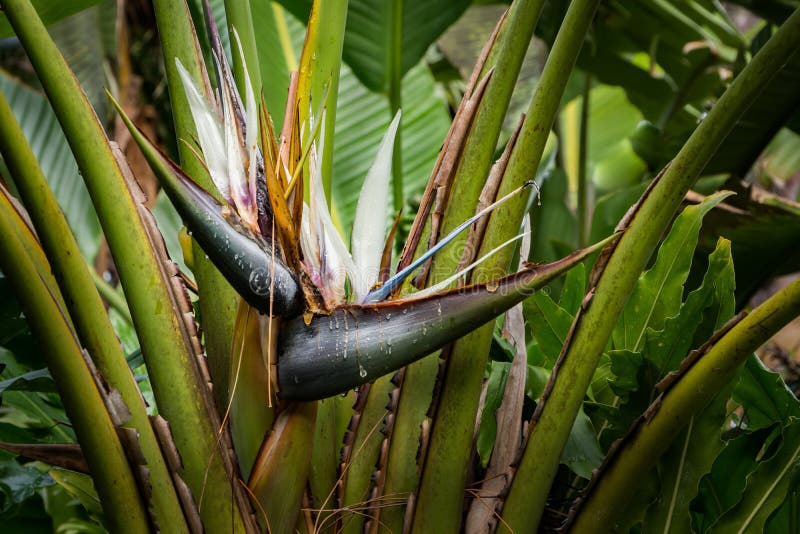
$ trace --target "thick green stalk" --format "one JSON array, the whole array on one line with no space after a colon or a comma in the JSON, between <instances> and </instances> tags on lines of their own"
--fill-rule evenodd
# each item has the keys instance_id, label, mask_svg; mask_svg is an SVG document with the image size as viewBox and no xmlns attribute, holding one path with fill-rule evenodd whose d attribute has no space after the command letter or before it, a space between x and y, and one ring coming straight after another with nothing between
<instances>
[{"instance_id":1,"label":"thick green stalk","mask_svg":"<svg viewBox=\"0 0 800 534\"><path fill-rule=\"evenodd\" d=\"M188 531L181 509L174 486L146 412L144 403L89 271L67 222L4 96L0 92L0 149L36 228L43 247L46 251L80 338L104 378L112 388L117 389L131 414L130 421L125 426L135 429L139 436L139 442L149 470L149 482L153 487L152 504L156 522L163 531L184 532Z\"/></svg>"},{"instance_id":2,"label":"thick green stalk","mask_svg":"<svg viewBox=\"0 0 800 534\"><path fill-rule=\"evenodd\" d=\"M447 376L441 395L437 417L424 467L417 512L414 519L414 526L432 525L439 531L455 531L459 525L474 425L493 327L490 323L455 343L449 356ZM497 196L503 196L534 176L559 107L561 97L598 4L600 0L575 0L571 4L549 56L510 159ZM518 233L527 199L518 195L492 214L479 254L483 255ZM473 281L485 280L508 269L513 251L506 248L476 269Z\"/></svg>"},{"instance_id":3,"label":"thick green stalk","mask_svg":"<svg viewBox=\"0 0 800 534\"><path fill-rule=\"evenodd\" d=\"M228 398L229 368L228 356L231 350L233 325L238 302L237 294L205 256L196 241L193 245L193 271L198 285L200 314L203 320L204 342L208 359L209 368L214 384L215 399L219 407L226 406ZM176 56L193 77L198 87L201 87L203 61L197 46L191 18L185 0L152 0L159 28L165 29L159 35L164 58L176 137L191 144L196 137L195 126L175 62ZM186 143L178 142L181 166L199 185L222 200L207 171Z\"/></svg>"},{"instance_id":4,"label":"thick green stalk","mask_svg":"<svg viewBox=\"0 0 800 534\"><path fill-rule=\"evenodd\" d=\"M0 203L12 219L13 227L17 232L17 236L22 243L42 281L50 290L60 307L66 310L66 306L46 255L43 251L29 219L21 206L2 183L0 186ZM71 317L67 316L67 320L74 332L74 326L71 321ZM13 176L7 177L13 181Z\"/></svg>"},{"instance_id":5,"label":"thick green stalk","mask_svg":"<svg viewBox=\"0 0 800 534\"><path fill-rule=\"evenodd\" d=\"M498 34L499 46L493 47L488 57L482 76L490 69L496 67L483 98L483 103L477 112L463 151L454 180L453 196L447 204L440 235L446 235L462 222L474 214L478 199L492 164L498 139L511 95L543 5L543 0L519 0L510 7L506 22ZM434 260L431 272L443 272L442 279L447 277L458 262L466 235L453 241ZM535 174L531 174L525 179L532 179Z\"/></svg>"},{"instance_id":6,"label":"thick green stalk","mask_svg":"<svg viewBox=\"0 0 800 534\"><path fill-rule=\"evenodd\" d=\"M338 94L339 74L347 14L348 0L315 0L309 25L309 35L312 42L306 41L300 64L300 79L298 92L299 106L299 115L302 125L307 121L309 112L316 113L324 96L325 116L324 128L321 135L324 146L322 157L322 182L329 204L330 198L334 143L334 129ZM311 188L305 187L305 193L309 192ZM306 126L305 135L310 135Z\"/></svg>"},{"instance_id":7,"label":"thick green stalk","mask_svg":"<svg viewBox=\"0 0 800 534\"><path fill-rule=\"evenodd\" d=\"M261 72L259 68L258 53L249 0L225 0L225 9L228 26L230 31L232 48L231 52L234 76L240 95L245 95L244 70L242 63L243 54L245 62L248 67L249 79L255 95L260 95L262 86ZM242 46L242 56L238 51L233 34L234 28L239 36Z\"/></svg>"},{"instance_id":8,"label":"thick green stalk","mask_svg":"<svg viewBox=\"0 0 800 534\"><path fill-rule=\"evenodd\" d=\"M745 68L697 128L661 178L649 192L609 260L596 286L595 292L587 310L576 318L577 324L571 342L562 351L562 368L551 377L553 389L533 429L503 512L504 520L514 532L533 532L538 525L551 484L556 474L561 453L603 350L635 283L684 196L741 115L800 44L800 10L797 10Z\"/></svg>"},{"instance_id":9,"label":"thick green stalk","mask_svg":"<svg viewBox=\"0 0 800 534\"><path fill-rule=\"evenodd\" d=\"M616 514L625 508L645 474L656 465L660 457L696 414L700 412L721 389L733 379L739 368L754 351L780 329L800 314L800 280L796 280L763 303L737 323L708 349L670 389L656 400L657 410L653 416L644 420L625 441L623 447L616 451L612 461L601 474L586 501L579 506L577 515L569 527L575 532L604 532L614 523Z\"/></svg>"},{"instance_id":10,"label":"thick green stalk","mask_svg":"<svg viewBox=\"0 0 800 534\"><path fill-rule=\"evenodd\" d=\"M68 323L65 311L60 308L53 295L39 275L25 248L17 236L18 229L14 229L10 215L6 210L0 210L0 268L9 279L37 340L41 343L48 367L55 381L62 401L88 463L110 530L120 532L149 532L147 513L130 466L99 391L85 362L83 353Z\"/></svg>"},{"instance_id":11,"label":"thick green stalk","mask_svg":"<svg viewBox=\"0 0 800 534\"><path fill-rule=\"evenodd\" d=\"M390 42L387 49L390 57L386 59L390 65L389 94L390 107L392 118L402 107L402 58L403 14L404 0L392 0L391 30L388 36ZM404 205L403 190L402 159L402 127L399 127L396 134L392 164L393 204L395 213L399 213Z\"/></svg>"},{"instance_id":12,"label":"thick green stalk","mask_svg":"<svg viewBox=\"0 0 800 534\"><path fill-rule=\"evenodd\" d=\"M493 67L503 66L494 72L489 82L464 147L464 154L454 179L453 197L449 203L440 235L444 235L475 213L479 195L492 161L503 119L524 57L544 3L544 0L518 0L511 6L488 57L480 79ZM398 405L386 474L385 494L407 494L416 490L419 475L416 463L420 425L430 404L432 388L438 365L438 355L432 355L407 368ZM460 255L451 251L459 251L464 241L460 240L456 248L442 250L434 261L429 283L441 282L456 269ZM401 531L405 512L404 507L391 507L381 511L381 522L394 531ZM430 230L429 222L419 243L427 243Z\"/></svg>"},{"instance_id":13,"label":"thick green stalk","mask_svg":"<svg viewBox=\"0 0 800 534\"><path fill-rule=\"evenodd\" d=\"M110 308L116 310L128 323L132 325L133 321L126 301L123 295L102 278L91 266L87 266L95 286L102 299L108 304Z\"/></svg>"},{"instance_id":14,"label":"thick green stalk","mask_svg":"<svg viewBox=\"0 0 800 534\"><path fill-rule=\"evenodd\" d=\"M160 412L168 419L183 463L182 475L196 497L204 493L205 499L201 513L208 529L230 529L232 516L236 519L235 530L242 530L242 516L232 512L229 477L215 440L217 428L212 424L213 406L207 402L206 386L197 368L184 318L167 286L161 260L150 246L150 239L141 221L139 208L115 159L103 130L69 68L28 0L2 0L2 5L28 55L51 102L80 168L118 268L139 337Z\"/></svg>"},{"instance_id":15,"label":"thick green stalk","mask_svg":"<svg viewBox=\"0 0 800 534\"><path fill-rule=\"evenodd\" d=\"M590 185L587 174L588 144L588 129L592 79L591 74L585 73L580 117L579 136L579 146L577 182L577 219L578 229L577 234L578 246L585 246L588 239L589 223L588 219L589 189Z\"/></svg>"}]
</instances>

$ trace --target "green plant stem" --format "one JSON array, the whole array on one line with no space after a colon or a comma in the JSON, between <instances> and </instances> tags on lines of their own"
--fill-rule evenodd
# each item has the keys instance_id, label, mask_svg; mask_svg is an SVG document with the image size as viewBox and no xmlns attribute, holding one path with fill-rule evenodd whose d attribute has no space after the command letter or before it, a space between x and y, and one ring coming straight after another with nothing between
<instances>
[{"instance_id":1,"label":"green plant stem","mask_svg":"<svg viewBox=\"0 0 800 534\"><path fill-rule=\"evenodd\" d=\"M49 262L38 241L38 237L30 225L29 216L26 220L20 211L21 207L18 202L11 203L15 199L7 189L0 184L0 209L5 209L11 218L18 237L25 248L41 280L50 290L60 307L66 310L66 304L58 288L58 284L54 276ZM74 326L71 321L71 317L66 317L71 327L74 331ZM13 183L13 176L8 177Z\"/></svg>"},{"instance_id":2,"label":"green plant stem","mask_svg":"<svg viewBox=\"0 0 800 534\"><path fill-rule=\"evenodd\" d=\"M493 327L491 323L455 343L449 357L447 374L424 467L419 499L419 507L414 519L416 528L436 523L436 531L456 531L461 519L462 501L474 425ZM534 176L559 107L562 94L584 41L584 37L600 0L575 0L571 4L547 61L497 194L499 199ZM485 254L518 233L527 199L519 195L497 209L492 215L478 256ZM513 251L506 248L476 269L472 282L485 281L508 269ZM435 508L422 503L436 502Z\"/></svg>"},{"instance_id":3,"label":"green plant stem","mask_svg":"<svg viewBox=\"0 0 800 534\"><path fill-rule=\"evenodd\" d=\"M325 120L321 138L324 145L324 151L322 155L322 180L326 198L330 204L332 170L333 166L334 133L340 69L348 5L348 0L315 0L312 10L306 44L304 47L300 64L300 79L298 91L299 113L301 124L306 124L310 113L316 112L320 103L325 97ZM306 182L304 190L306 196L311 189ZM305 172L305 179L309 180L309 174ZM306 126L306 136L310 135ZM311 142L308 138L302 142Z\"/></svg>"},{"instance_id":4,"label":"green plant stem","mask_svg":"<svg viewBox=\"0 0 800 534\"><path fill-rule=\"evenodd\" d=\"M9 279L37 340L41 343L48 367L56 384L67 414L72 424L89 466L110 530L120 532L149 532L146 509L114 426L92 376L85 362L82 351L68 323L66 312L60 308L53 295L39 275L24 247L17 237L9 215L4 209L0 211L0 267Z\"/></svg>"},{"instance_id":5,"label":"green plant stem","mask_svg":"<svg viewBox=\"0 0 800 534\"><path fill-rule=\"evenodd\" d=\"M512 5L489 53L481 77L485 76L491 68L501 66L492 74L463 150L463 156L454 179L453 194L446 211L440 235L444 235L474 214L482 187L491 164L504 116L535 27L544 4L544 0L517 0ZM407 494L416 490L419 483L419 473L417 463L418 438L421 424L429 407L439 361L438 352L407 367L397 408L387 467L385 495ZM456 270L464 240L456 248L444 249L434 258L428 284L442 281ZM405 511L402 507L390 507L381 511L381 522L394 531L402 530ZM430 233L430 219L419 242L427 243ZM452 498L447 506L462 498L463 485ZM430 510L434 515L439 502L430 502ZM423 247L418 247L417 255L425 251ZM381 405L385 404L385 399L380 399Z\"/></svg>"},{"instance_id":6,"label":"green plant stem","mask_svg":"<svg viewBox=\"0 0 800 534\"><path fill-rule=\"evenodd\" d=\"M123 295L120 294L97 273L92 266L87 266L95 286L102 299L113 309L117 311L128 323L133 324L133 322L127 302Z\"/></svg>"},{"instance_id":7,"label":"green plant stem","mask_svg":"<svg viewBox=\"0 0 800 534\"><path fill-rule=\"evenodd\" d=\"M577 177L577 204L578 246L582 247L586 245L588 238L589 224L588 217L589 189L590 185L588 181L587 172L588 144L588 130L591 90L591 75L587 73L585 74L580 117L578 174Z\"/></svg>"},{"instance_id":8,"label":"green plant stem","mask_svg":"<svg viewBox=\"0 0 800 534\"><path fill-rule=\"evenodd\" d=\"M389 99L392 118L402 107L402 60L403 10L404 0L392 0L391 30L388 37L390 41L388 62L390 66L389 91ZM403 192L402 155L402 117L401 126L397 128L392 164L393 204L395 213L399 213L402 209L404 204Z\"/></svg>"},{"instance_id":9,"label":"green plant stem","mask_svg":"<svg viewBox=\"0 0 800 534\"><path fill-rule=\"evenodd\" d=\"M193 241L194 272L199 292L199 308L203 323L204 339L209 368L214 384L214 396L219 409L224 409L228 401L229 359L232 343L233 324L239 299L237 294L208 259L197 243ZM185 0L152 0L158 27L164 29L159 36L164 58L176 137L190 143L197 137L194 123L175 62L176 56L193 77L198 87L204 87L201 83L204 64L198 48L191 17ZM178 142L181 167L202 187L223 201L205 168L185 142Z\"/></svg>"},{"instance_id":10,"label":"green plant stem","mask_svg":"<svg viewBox=\"0 0 800 534\"><path fill-rule=\"evenodd\" d=\"M754 351L774 334L800 314L800 280L796 280L775 294L736 324L710 347L704 355L664 394L656 400L657 412L642 423L615 454L614 459L601 474L586 501L580 508L570 528L575 532L604 532L614 522L616 514L626 506L645 474L654 467L660 457L696 414L700 412L722 388L734 378L739 368Z\"/></svg>"},{"instance_id":11,"label":"green plant stem","mask_svg":"<svg viewBox=\"0 0 800 534\"><path fill-rule=\"evenodd\" d=\"M137 331L160 413L169 421L177 448L181 455L183 468L180 473L196 497L204 494L205 499L201 514L208 530L230 530L233 517L235 532L243 529L242 516L232 510L229 478L222 454L217 447L214 406L208 401L207 386L201 377L183 316L167 286L162 261L152 249L137 206L102 128L69 68L28 0L3 0L2 5L32 63L64 130L94 204L117 266Z\"/></svg>"},{"instance_id":12,"label":"green plant stem","mask_svg":"<svg viewBox=\"0 0 800 534\"><path fill-rule=\"evenodd\" d=\"M544 3L544 0L517 0L510 8L506 21L498 36L498 45L490 51L482 77L492 68L496 68L483 96L483 102L476 114L454 178L454 199L447 204L440 234L445 236L462 222L474 214L478 199L492 164L499 136L508 106L519 72ZM442 272L441 280L449 276L459 260L466 235L456 239L435 258L431 269L433 273ZM525 179L532 179L533 173Z\"/></svg>"},{"instance_id":13,"label":"green plant stem","mask_svg":"<svg viewBox=\"0 0 800 534\"><path fill-rule=\"evenodd\" d=\"M558 468L560 456L595 369L616 322L641 272L687 191L745 110L800 44L800 10L797 10L740 74L688 140L659 181L648 194L610 258L596 286L594 296L584 313L579 314L571 342L562 351L563 365L551 378L553 389L533 427L523 458L513 482L503 513L504 521L516 532L534 531L539 523L549 490Z\"/></svg>"},{"instance_id":14,"label":"green plant stem","mask_svg":"<svg viewBox=\"0 0 800 534\"><path fill-rule=\"evenodd\" d=\"M139 436L139 442L149 470L149 481L153 488L153 509L159 528L173 532L188 532L183 515L175 511L181 509L177 495L147 414L144 403L89 271L67 222L4 96L0 92L0 149L37 230L38 235L49 258L80 338L104 378L110 386L118 391L131 414L130 420L125 426L135 429ZM122 309L128 310L119 294L112 290L115 301L122 300Z\"/></svg>"},{"instance_id":15,"label":"green plant stem","mask_svg":"<svg viewBox=\"0 0 800 534\"><path fill-rule=\"evenodd\" d=\"M244 98L245 93L244 70L242 63L242 56L239 52L233 34L234 28L239 36L242 46L242 52L245 62L248 67L249 80L256 96L260 95L262 86L261 72L259 67L258 54L249 0L225 0L225 10L231 37L231 52L234 76L239 93Z\"/></svg>"}]
</instances>

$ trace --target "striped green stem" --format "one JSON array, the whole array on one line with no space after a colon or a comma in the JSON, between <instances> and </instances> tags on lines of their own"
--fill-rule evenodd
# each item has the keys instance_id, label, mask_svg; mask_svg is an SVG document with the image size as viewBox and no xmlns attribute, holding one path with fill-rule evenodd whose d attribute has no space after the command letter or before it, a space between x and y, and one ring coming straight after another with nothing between
<instances>
[{"instance_id":1,"label":"striped green stem","mask_svg":"<svg viewBox=\"0 0 800 534\"><path fill-rule=\"evenodd\" d=\"M487 325L455 343L449 356L447 373L424 467L414 526L433 525L439 531L455 531L460 523L462 503L475 419L492 333L492 325ZM548 136L556 116L565 87L583 43L585 36L600 0L574 0L571 4L547 61L512 153L497 195L501 197L535 176ZM491 216L479 254L483 255L505 242L519 232L527 199L519 195L498 208ZM507 271L514 250L505 249L477 268L472 281L484 281L494 273Z\"/></svg>"},{"instance_id":2,"label":"striped green stem","mask_svg":"<svg viewBox=\"0 0 800 534\"><path fill-rule=\"evenodd\" d=\"M229 376L229 356L232 344L232 334L238 301L236 293L205 255L197 243L193 241L194 274L198 285L200 314L203 318L204 340L210 373L214 382L214 394L217 405L222 409L227 404ZM152 0L158 26L163 29L159 35L167 77L176 138L190 143L197 138L194 122L176 66L175 58L179 59L181 63L193 77L197 86L202 87L204 65L197 43L191 17L185 0ZM178 142L181 166L201 187L214 195L218 194L208 172L187 143ZM223 200L219 195L216 200Z\"/></svg>"}]
</instances>

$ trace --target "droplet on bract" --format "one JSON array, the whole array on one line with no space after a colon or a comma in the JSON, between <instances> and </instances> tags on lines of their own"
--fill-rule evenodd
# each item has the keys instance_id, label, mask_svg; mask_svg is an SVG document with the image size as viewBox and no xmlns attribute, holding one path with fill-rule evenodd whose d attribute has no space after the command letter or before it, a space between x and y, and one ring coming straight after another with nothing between
<instances>
[{"instance_id":1,"label":"droplet on bract","mask_svg":"<svg viewBox=\"0 0 800 534\"><path fill-rule=\"evenodd\" d=\"M363 366L359 366L359 375L361 378L365 378L367 376L367 372L365 368Z\"/></svg>"}]
</instances>

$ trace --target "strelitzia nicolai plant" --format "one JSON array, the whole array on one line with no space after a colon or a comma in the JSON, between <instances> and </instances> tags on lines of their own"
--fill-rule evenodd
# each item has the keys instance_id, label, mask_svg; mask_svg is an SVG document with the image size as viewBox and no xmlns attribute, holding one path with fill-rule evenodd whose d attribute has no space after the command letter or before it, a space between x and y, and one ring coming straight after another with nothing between
<instances>
[{"instance_id":1,"label":"strelitzia nicolai plant","mask_svg":"<svg viewBox=\"0 0 800 534\"><path fill-rule=\"evenodd\" d=\"M537 528L577 408L623 304L678 203L748 102L758 94L758 84L778 70L797 43L797 12L743 73L664 173L622 221L613 237L547 266L524 265L515 275L488 277L493 265L507 269L512 250L507 246L519 232L526 184L533 175L572 65L574 64L598 1L572 2L525 121L489 174L489 167L514 70L492 68L519 59L519 30L536 22L542 2L516 2L498 28L477 67L435 171L395 277L390 277L391 239L384 243L391 142L401 118L395 118L363 187L363 200L379 206L374 223L354 230L352 254L340 238L329 215L323 179L326 154L330 158L325 104L311 112L315 93L319 101L330 103L325 74L306 77L291 87L286 117L280 138L275 134L264 105L257 106L243 53L238 54L244 98L239 97L212 19L207 20L218 79L215 99L200 61L186 62L166 51L168 69L192 106L191 115L177 116L180 129L196 127L198 134L181 138L193 161L209 174L217 190L199 185L153 146L126 118L127 125L202 250L247 303L239 306L229 356L231 383L227 387L237 458L233 458L225 426L228 404L216 407L204 382L214 379L199 353L186 360L189 370L182 378L159 367L159 347L181 346L168 331L146 321L151 290L137 289L135 279L153 267L134 267L137 256L159 258L152 235L126 256L124 237L109 240L119 263L161 412L172 422L174 439L163 428L157 433L163 450L177 450L178 461L166 454L168 488L175 487L180 503L165 499L149 510L147 478L124 475L125 498L114 495L111 480L127 473L119 447L107 446L111 459L90 465L112 529L167 528L167 516L180 510L170 530L248 531L257 529L256 522L269 531L361 528L346 512L358 513L372 484L369 530L400 524L417 531L453 531L460 525L466 466L458 459L470 451L478 391L486 364L484 345L492 330L480 329L445 351L449 354L439 395L433 401L435 417L423 424L419 473L415 459L406 460L417 451L399 446L398 430L421 422L408 406L431 403L421 391L419 369L431 370L430 358L389 380L380 378L479 327L604 246L562 352L531 422L534 422L520 465L512 453L507 467L508 500L493 500L489 521L468 522L467 529L508 528L518 532ZM88 181L94 183L99 211L111 209L102 202L102 179L121 175L124 165L105 151L96 155L91 146L107 146L77 87L50 76L69 74L65 67L46 57L57 57L35 15L21 0L3 2L74 144ZM491 214L483 239L475 228L468 239L480 245L480 256L495 254L478 268L471 286L417 295L403 280L437 251L464 241L457 233ZM50 307L50 317L63 318L64 332L70 331L69 315L58 297L60 289L42 273L47 272L12 203L4 207L3 238L15 256L33 259L23 270L3 262L3 271L26 283L20 293L30 295L30 319L44 325L49 317L36 311ZM764 327L753 337L750 324L723 330L704 349L718 361L726 353L734 370L756 343L797 313L796 283L765 306L750 322ZM324 461L309 464L339 450L338 431L325 426L346 401L296 402L326 398L362 385L346 441L344 465L331 476ZM598 526L579 514L598 510L611 516L625 495L626 470L608 470L609 498L591 496L569 518L583 529ZM679 418L684 425L709 397L695 398L673 385L664 402L678 402ZM69 412L91 464L102 445L87 438L86 409L69 404ZM321 34L317 5L310 23L302 68L313 71L315 54L321 52L313 36ZM123 202L117 213L104 215L106 232L113 235L115 216L138 228L141 212ZM698 366L677 380L723 388L725 380L707 380L714 367ZM370 439L376 423L388 413L382 407L391 394L385 441ZM441 253L427 272L429 284L450 280L436 266L447 261ZM54 353L72 354L72 363L63 366L81 368L76 346L51 346ZM166 318L190 313L172 292ZM461 194L464 207L448 198L466 184L481 184L474 195ZM244 411L263 412L259 425L242 429ZM650 467L656 455L631 453L631 465ZM197 397L173 397L170 389L188 382ZM261 394L262 404L235 406L237 397ZM654 426L676 412L648 410ZM266 387L260 392L244 383L256 373ZM192 30L186 13L172 20L183 31ZM676 426L642 442L662 444ZM232 32L235 44L247 41L247 28ZM63 374L56 376L66 401L71 397ZM128 407L141 404L134 394L121 393ZM324 510L337 500L346 513L332 514ZM176 283L146 279L151 289ZM186 403L187 421L180 421L179 402ZM475 134L495 130L488 143ZM240 473L248 479L245 489L235 482ZM373 484L368 481L377 460L378 474ZM48 283L46 292L34 293L37 284ZM98 133L88 142L81 129ZM163 15L169 2L155 2ZM402 478L414 470L412 485ZM113 445L113 430L103 435ZM463 267L476 258L460 258ZM191 449L192 437L203 446ZM325 450L331 434L335 446Z\"/></svg>"}]
</instances>

